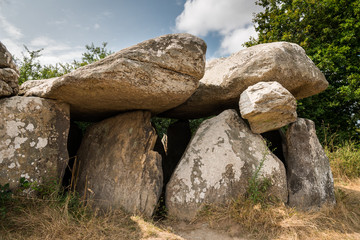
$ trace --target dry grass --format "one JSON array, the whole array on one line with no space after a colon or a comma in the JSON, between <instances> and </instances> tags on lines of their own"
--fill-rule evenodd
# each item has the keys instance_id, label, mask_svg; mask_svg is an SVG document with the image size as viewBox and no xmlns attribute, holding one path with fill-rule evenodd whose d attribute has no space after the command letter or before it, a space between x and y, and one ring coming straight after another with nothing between
<instances>
[{"instance_id":1,"label":"dry grass","mask_svg":"<svg viewBox=\"0 0 360 240\"><path fill-rule=\"evenodd\" d=\"M129 216L120 211L114 212L100 216L93 214L87 213L86 209L80 209L78 217L68 213L63 206L57 206L47 201L28 199L16 199L16 205L11 205L5 220L1 222L0 234L3 239L140 239L141 235L136 223L132 221Z\"/></svg>"},{"instance_id":2,"label":"dry grass","mask_svg":"<svg viewBox=\"0 0 360 240\"><path fill-rule=\"evenodd\" d=\"M360 180L354 180L346 185L341 184L336 186L336 196L337 204L333 207L324 207L319 211L311 211L305 212L290 208L282 204L273 204L268 206L254 205L250 202L243 199L239 199L226 206L221 206L207 205L200 213L195 222L199 222L205 221L210 223L212 227L224 229L225 226L230 229L233 225L238 225L237 231L230 233L234 236L247 236L251 239L351 239L360 239Z\"/></svg>"},{"instance_id":3,"label":"dry grass","mask_svg":"<svg viewBox=\"0 0 360 240\"><path fill-rule=\"evenodd\" d=\"M276 204L264 207L239 199L226 206L206 206L197 219L192 223L187 223L189 229L198 223L208 223L212 228L227 232L229 236L251 239L360 239L360 179L349 181L336 185L336 194L337 204L332 208L324 208L316 212L304 212L289 208L281 204ZM127 214L122 211L114 211L102 214L91 213L87 208L80 205L76 211L70 211L66 202L61 204L57 201L28 199L16 197L13 202L9 203L7 217L0 222L0 239L114 239L184 239L168 231L179 223L169 220L154 224L153 220Z\"/></svg>"},{"instance_id":4,"label":"dry grass","mask_svg":"<svg viewBox=\"0 0 360 240\"><path fill-rule=\"evenodd\" d=\"M66 204L60 204L56 201L34 199L30 199L15 197L14 202L8 204L8 212L5 219L0 221L0 240L14 239L18 240L25 239L29 240L36 239L46 240L61 239L91 239L97 240L106 239L116 239L118 240L125 239L183 239L154 225L151 221L146 221L142 218L138 216L132 216L120 210L99 214L91 212L85 207L79 207L76 212L69 213Z\"/></svg>"},{"instance_id":5,"label":"dry grass","mask_svg":"<svg viewBox=\"0 0 360 240\"><path fill-rule=\"evenodd\" d=\"M207 205L200 213L195 221L191 223L181 223L183 228L178 231L192 229L205 223L212 228L225 232L230 236L242 239L353 239L360 239L360 149L355 145L350 143L341 148L326 149L329 157L333 173L336 180L336 196L337 204L333 207L324 207L320 211L308 212L297 211L282 204L270 204L266 207L252 203L240 198L225 206L213 205ZM52 194L43 200L39 199L32 199L16 196L5 204L7 212L5 218L0 220L0 240L43 239L134 239L184 239L174 234L169 229L176 229L180 223L175 220L166 220L156 224L153 220L127 214L120 210L99 214L93 212L86 207L73 195L65 198L56 194ZM200 235L198 239L203 239Z\"/></svg>"}]
</instances>

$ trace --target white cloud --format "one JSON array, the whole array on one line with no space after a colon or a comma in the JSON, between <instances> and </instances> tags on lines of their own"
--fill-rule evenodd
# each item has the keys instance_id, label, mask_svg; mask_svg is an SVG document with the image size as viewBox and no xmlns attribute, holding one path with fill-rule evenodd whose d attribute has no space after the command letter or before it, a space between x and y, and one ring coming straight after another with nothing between
<instances>
[{"instance_id":1,"label":"white cloud","mask_svg":"<svg viewBox=\"0 0 360 240\"><path fill-rule=\"evenodd\" d=\"M226 33L250 23L252 19L252 13L256 11L257 8L254 1L244 0L187 0L184 6L184 11L176 18L176 29L182 31L186 31L190 33L203 36L212 31L218 31L216 32Z\"/></svg>"},{"instance_id":2,"label":"white cloud","mask_svg":"<svg viewBox=\"0 0 360 240\"><path fill-rule=\"evenodd\" d=\"M55 41L54 40L49 38L45 36L40 36L35 38L30 41L30 45L34 47L45 47L55 43Z\"/></svg>"},{"instance_id":3,"label":"white cloud","mask_svg":"<svg viewBox=\"0 0 360 240\"><path fill-rule=\"evenodd\" d=\"M223 38L220 49L218 51L224 54L227 53L232 53L233 50L241 48L241 45L246 41L250 39L246 38L251 33L249 26L252 26L253 13L257 12L261 9L255 4L255 0L186 0L184 7L184 11L176 18L176 31L186 32L203 37L212 32L220 34Z\"/></svg>"},{"instance_id":4,"label":"white cloud","mask_svg":"<svg viewBox=\"0 0 360 240\"><path fill-rule=\"evenodd\" d=\"M71 47L68 45L61 43L49 38L45 37L38 37L30 41L28 45L30 51L37 50L43 48L43 51L39 52L41 56L38 59L42 65L54 65L57 63L71 63L75 59L80 60L85 49L79 46L77 47ZM15 41L6 37L5 39L1 39L1 42L6 46L10 53L18 59L22 59L22 55L25 54L26 56L26 52L22 45Z\"/></svg>"},{"instance_id":5,"label":"white cloud","mask_svg":"<svg viewBox=\"0 0 360 240\"><path fill-rule=\"evenodd\" d=\"M7 34L9 38L13 39L17 39L15 40L22 38L23 34L22 34L21 30L14 25L8 21L7 20L4 16L0 16L0 26L3 31Z\"/></svg>"},{"instance_id":6,"label":"white cloud","mask_svg":"<svg viewBox=\"0 0 360 240\"><path fill-rule=\"evenodd\" d=\"M64 51L69 50L72 48L66 44L59 42L46 36L41 36L35 38L30 41L30 46L36 48L44 48L44 50L49 52L60 51Z\"/></svg>"},{"instance_id":7,"label":"white cloud","mask_svg":"<svg viewBox=\"0 0 360 240\"><path fill-rule=\"evenodd\" d=\"M79 60L81 57L84 51L83 47L72 47L64 43L57 41L46 36L38 36L30 41L29 46L30 50L37 50L43 48L43 51L41 51L39 59L40 63L46 65L60 63L71 63L74 59Z\"/></svg>"},{"instance_id":8,"label":"white cloud","mask_svg":"<svg viewBox=\"0 0 360 240\"><path fill-rule=\"evenodd\" d=\"M51 64L54 65L57 63L72 63L74 59L79 60L81 57L84 50L79 50L79 48L75 48L77 49L62 52L58 53L49 53L43 52L41 57L39 57L39 60L42 64L47 65Z\"/></svg>"},{"instance_id":9,"label":"white cloud","mask_svg":"<svg viewBox=\"0 0 360 240\"><path fill-rule=\"evenodd\" d=\"M94 29L99 29L100 27L101 26L97 23L95 24L94 25Z\"/></svg>"},{"instance_id":10,"label":"white cloud","mask_svg":"<svg viewBox=\"0 0 360 240\"><path fill-rule=\"evenodd\" d=\"M238 51L246 47L242 46L246 41L249 41L250 37L256 37L257 35L254 26L251 25L247 28L239 28L224 36L224 38L221 43L221 45L219 51L220 55L227 55Z\"/></svg>"}]
</instances>

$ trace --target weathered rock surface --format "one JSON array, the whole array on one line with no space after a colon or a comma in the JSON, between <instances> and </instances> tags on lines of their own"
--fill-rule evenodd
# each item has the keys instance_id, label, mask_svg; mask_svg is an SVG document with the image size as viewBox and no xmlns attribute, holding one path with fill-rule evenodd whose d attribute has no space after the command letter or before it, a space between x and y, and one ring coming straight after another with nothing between
<instances>
[{"instance_id":1,"label":"weathered rock surface","mask_svg":"<svg viewBox=\"0 0 360 240\"><path fill-rule=\"evenodd\" d=\"M11 96L13 92L13 89L5 82L1 80L0 81L0 97L2 97Z\"/></svg>"},{"instance_id":2,"label":"weathered rock surface","mask_svg":"<svg viewBox=\"0 0 360 240\"><path fill-rule=\"evenodd\" d=\"M199 87L196 91L185 103L174 109L166 112L161 115L176 118L197 118L216 114L226 109L237 108L239 96L246 88L259 82L277 81L284 87L297 99L301 99L307 97L320 93L327 88L328 84L324 76L311 60L306 55L304 50L296 44L284 42L276 42L274 43L260 44L240 51L227 58L216 59L208 62L206 68L204 77L201 79Z\"/></svg>"},{"instance_id":3,"label":"weathered rock surface","mask_svg":"<svg viewBox=\"0 0 360 240\"><path fill-rule=\"evenodd\" d=\"M35 97L22 97L17 96L13 97L0 99L0 114L1 118L0 125L0 184L10 183L10 188L16 188L21 177L25 177L30 182L35 182L40 183L51 178L60 179L64 173L68 160L67 143L67 139L70 122L69 118L70 113L68 104L62 103L52 100L48 100Z\"/></svg>"},{"instance_id":4,"label":"weathered rock surface","mask_svg":"<svg viewBox=\"0 0 360 240\"><path fill-rule=\"evenodd\" d=\"M4 44L0 42L0 68L10 68L15 70L17 67L13 60L13 59L10 53L7 49Z\"/></svg>"},{"instance_id":5,"label":"weathered rock surface","mask_svg":"<svg viewBox=\"0 0 360 240\"><path fill-rule=\"evenodd\" d=\"M326 203L330 204L334 204L335 202L333 179L328 159L316 135L315 127L314 123L310 120L300 118L294 123L290 124L286 134L286 148L284 153L287 169L289 196L289 205L295 207L306 210L312 208L316 208L321 206Z\"/></svg>"},{"instance_id":6,"label":"weathered rock surface","mask_svg":"<svg viewBox=\"0 0 360 240\"><path fill-rule=\"evenodd\" d=\"M234 110L228 110L223 112L219 115L203 122L192 139L181 160L169 182L166 189L166 205L169 211L169 215L188 220L192 219L203 203L224 203L236 197L240 194L245 194L249 180L260 163L264 159L263 166L260 171L261 176L272 179L272 186L269 190L272 195L277 197L282 201L287 202L287 186L285 169L281 161L269 151L263 139L260 135L252 133L249 128Z\"/></svg>"},{"instance_id":7,"label":"weathered rock surface","mask_svg":"<svg viewBox=\"0 0 360 240\"><path fill-rule=\"evenodd\" d=\"M151 113L143 111L136 111L117 115L117 116L104 120L90 127L85 134L82 143L78 152L78 160L80 163L80 170L77 189L82 195L85 194L92 200L94 205L102 209L117 209L122 208L132 213L141 213L148 216L151 216L161 193L162 185L162 179L161 158L159 154L153 151L157 136L150 122Z\"/></svg>"},{"instance_id":8,"label":"weathered rock surface","mask_svg":"<svg viewBox=\"0 0 360 240\"><path fill-rule=\"evenodd\" d=\"M28 81L21 86L21 94L63 100L71 105L71 114L74 119L91 120L105 118L121 111L133 110L137 109L150 111L155 114L175 107L186 101L195 91L204 73L206 46L204 41L190 34L169 34L152 39L122 50L92 64L78 69L73 72L58 78L36 81Z\"/></svg>"},{"instance_id":9,"label":"weathered rock surface","mask_svg":"<svg viewBox=\"0 0 360 240\"><path fill-rule=\"evenodd\" d=\"M239 107L242 118L247 119L249 122L251 129L254 133L262 133L278 129L297 120L296 105L297 105L296 100L290 92L277 82L260 82L247 88L240 96Z\"/></svg>"},{"instance_id":10,"label":"weathered rock surface","mask_svg":"<svg viewBox=\"0 0 360 240\"><path fill-rule=\"evenodd\" d=\"M19 89L18 84L19 71L18 71L17 67L14 62L11 55L4 45L0 42L0 98L3 97L10 96L18 94Z\"/></svg>"}]
</instances>

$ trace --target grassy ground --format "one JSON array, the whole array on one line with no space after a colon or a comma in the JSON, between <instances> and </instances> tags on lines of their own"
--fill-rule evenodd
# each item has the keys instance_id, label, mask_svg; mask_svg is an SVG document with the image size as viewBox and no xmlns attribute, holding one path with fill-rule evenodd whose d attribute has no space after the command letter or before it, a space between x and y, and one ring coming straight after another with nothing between
<instances>
[{"instance_id":1,"label":"grassy ground","mask_svg":"<svg viewBox=\"0 0 360 240\"><path fill-rule=\"evenodd\" d=\"M197 221L205 221L210 222L213 228L226 229L232 237L242 237L246 236L249 239L345 239L360 239L360 180L353 181L336 185L336 197L337 203L335 207L328 208L324 207L320 211L308 212L297 211L296 209L286 207L282 204L275 204L264 207L260 205L254 205L246 201L237 200L226 206L209 206L206 210L201 212Z\"/></svg>"},{"instance_id":2,"label":"grassy ground","mask_svg":"<svg viewBox=\"0 0 360 240\"><path fill-rule=\"evenodd\" d=\"M86 207L80 207L75 211L69 211L67 204L61 204L57 201L26 199L15 198L12 204L8 204L8 212L6 218L1 220L0 229L0 239L12 239L16 240L27 239L62 239L97 239L109 239L181 239L165 229L164 230L156 226L151 219L144 220L144 218L127 214L123 211L114 211L104 214L91 213Z\"/></svg>"},{"instance_id":3,"label":"grassy ground","mask_svg":"<svg viewBox=\"0 0 360 240\"><path fill-rule=\"evenodd\" d=\"M225 206L217 206L211 205L205 206L196 219L190 223L177 221L173 219L158 221L130 215L122 211L114 211L104 214L99 214L89 211L74 194L65 196L54 193L54 188L36 190L42 193L42 199L34 199L18 196L8 196L5 191L0 192L0 239L219 239L220 235L222 240L231 239L360 239L360 150L354 143L347 143L340 147L325 148L330 160L335 182L337 206L330 208L324 207L320 211L312 212L301 212L278 203L256 204L246 199L237 199Z\"/></svg>"}]
</instances>

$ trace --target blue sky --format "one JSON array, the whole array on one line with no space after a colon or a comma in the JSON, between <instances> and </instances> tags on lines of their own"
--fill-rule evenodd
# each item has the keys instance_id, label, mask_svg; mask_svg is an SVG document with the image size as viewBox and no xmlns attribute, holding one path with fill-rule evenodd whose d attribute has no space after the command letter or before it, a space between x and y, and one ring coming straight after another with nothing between
<instances>
[{"instance_id":1,"label":"blue sky","mask_svg":"<svg viewBox=\"0 0 360 240\"><path fill-rule=\"evenodd\" d=\"M248 40L251 35L256 36L252 22L252 14L261 10L255 4L255 0L121 0L4 0L0 0L0 39L7 47L12 54L19 58L24 51L23 44L31 50L43 48L41 60L42 64L54 64L58 62L70 62L74 59L80 59L82 54L85 50L85 45L93 43L98 47L103 42L108 42L108 49L115 52L148 39L169 33L186 32L196 35L205 40L208 46L207 58L226 56L241 49L244 41Z\"/></svg>"}]
</instances>

